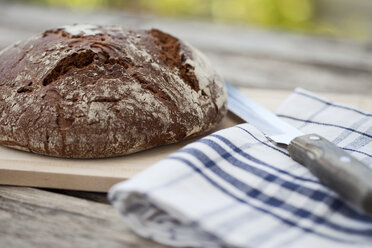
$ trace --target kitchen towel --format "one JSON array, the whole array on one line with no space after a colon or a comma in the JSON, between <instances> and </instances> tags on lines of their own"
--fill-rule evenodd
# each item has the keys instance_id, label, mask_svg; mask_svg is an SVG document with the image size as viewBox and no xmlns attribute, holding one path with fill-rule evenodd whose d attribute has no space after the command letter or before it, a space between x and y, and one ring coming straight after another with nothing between
<instances>
[{"instance_id":1,"label":"kitchen towel","mask_svg":"<svg viewBox=\"0 0 372 248\"><path fill-rule=\"evenodd\" d=\"M246 123L219 131L190 144L131 179L113 186L109 193L109 199L120 212L126 221L137 234L164 244L176 246L199 247L372 247L372 218L355 210L339 198L337 194L325 187L307 169L290 158L286 149L273 145L258 129ZM351 107L335 104L302 89L297 89L284 102L277 111L278 116L306 133L317 133L325 137L366 164L372 169L372 115Z\"/></svg>"}]
</instances>

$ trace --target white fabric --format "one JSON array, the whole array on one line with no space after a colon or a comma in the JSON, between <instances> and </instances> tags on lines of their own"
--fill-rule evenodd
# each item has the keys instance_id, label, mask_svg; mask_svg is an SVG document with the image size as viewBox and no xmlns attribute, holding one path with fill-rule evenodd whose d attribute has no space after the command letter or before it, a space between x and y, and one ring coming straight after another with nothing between
<instances>
[{"instance_id":1,"label":"white fabric","mask_svg":"<svg viewBox=\"0 0 372 248\"><path fill-rule=\"evenodd\" d=\"M114 206L121 212L125 220L137 234L161 243L177 246L204 247L372 247L372 217L357 212L347 205L333 192L321 184L306 168L292 160L285 149L276 146L265 138L263 134L250 124L242 124L212 134L189 145L149 168L132 179L115 185L110 191L109 198ZM346 106L334 104L298 88L280 107L277 113L280 117L305 133L318 133L336 144L372 168L372 115Z\"/></svg>"}]
</instances>

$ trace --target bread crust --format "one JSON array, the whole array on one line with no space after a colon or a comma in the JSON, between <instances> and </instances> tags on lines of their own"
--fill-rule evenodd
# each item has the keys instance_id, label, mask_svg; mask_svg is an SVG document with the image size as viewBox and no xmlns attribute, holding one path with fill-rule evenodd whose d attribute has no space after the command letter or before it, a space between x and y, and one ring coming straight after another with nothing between
<instances>
[{"instance_id":1,"label":"bread crust","mask_svg":"<svg viewBox=\"0 0 372 248\"><path fill-rule=\"evenodd\" d=\"M158 30L129 30L116 26L72 25L48 31L24 41L15 44L0 52L0 144L18 149L46 155L70 158L102 158L128 154L160 145L173 143L211 130L222 118L226 112L226 93L222 79L211 66L208 61L201 53L191 46L170 35Z\"/></svg>"}]
</instances>

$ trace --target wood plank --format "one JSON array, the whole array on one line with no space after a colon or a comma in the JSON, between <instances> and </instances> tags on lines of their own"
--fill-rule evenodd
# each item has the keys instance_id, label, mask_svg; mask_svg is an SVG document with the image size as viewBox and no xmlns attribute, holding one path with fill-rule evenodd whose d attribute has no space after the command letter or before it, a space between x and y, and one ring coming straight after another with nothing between
<instances>
[{"instance_id":1,"label":"wood plank","mask_svg":"<svg viewBox=\"0 0 372 248\"><path fill-rule=\"evenodd\" d=\"M45 188L41 190L46 190L54 193L66 195L95 202L97 202L105 204L109 204L106 193L93 192L83 191L70 190L56 189L49 189Z\"/></svg>"},{"instance_id":2,"label":"wood plank","mask_svg":"<svg viewBox=\"0 0 372 248\"><path fill-rule=\"evenodd\" d=\"M186 20L161 18L149 16L134 15L130 13L114 11L82 12L75 12L59 9L11 4L1 5L0 12L0 48L18 40L26 38L35 33L41 32L46 29L72 23L120 24L130 28L147 28L156 27L176 35L203 51L227 80L239 85L260 88L292 89L298 86L322 92L336 92L367 94L372 94L372 55L371 44L366 44L345 40L296 34L266 30L260 30L245 26L233 26Z\"/></svg>"},{"instance_id":3,"label":"wood plank","mask_svg":"<svg viewBox=\"0 0 372 248\"><path fill-rule=\"evenodd\" d=\"M49 157L16 150L4 147L0 147L0 184L31 186L50 188L78 190L87 191L106 192L114 184L118 182L132 177L143 170L174 152L197 138L171 145L159 147L127 156L105 159L66 159ZM291 92L283 90L262 90L242 88L243 92L261 104L274 111L280 104ZM332 99L358 107L367 111L372 109L372 98L366 95L338 94L320 94L323 96L327 96ZM230 114L223 121L217 129L225 128L240 123L239 119Z\"/></svg>"},{"instance_id":4,"label":"wood plank","mask_svg":"<svg viewBox=\"0 0 372 248\"><path fill-rule=\"evenodd\" d=\"M270 58L258 56L221 54L207 51L205 53L225 79L237 85L248 87L271 89L292 89L296 87L300 87L311 90L326 92L368 94L372 94L372 73L368 71L353 69L348 69L327 64L311 64L310 62L302 63L297 61L283 60L272 57Z\"/></svg>"},{"instance_id":5,"label":"wood plank","mask_svg":"<svg viewBox=\"0 0 372 248\"><path fill-rule=\"evenodd\" d=\"M35 189L20 187L8 187L0 186L0 247L35 247L39 248L46 247L105 247L109 248L120 247L146 248L151 247L157 248L166 247L141 238L132 233L128 227L116 211L111 205L102 204L67 196Z\"/></svg>"}]
</instances>

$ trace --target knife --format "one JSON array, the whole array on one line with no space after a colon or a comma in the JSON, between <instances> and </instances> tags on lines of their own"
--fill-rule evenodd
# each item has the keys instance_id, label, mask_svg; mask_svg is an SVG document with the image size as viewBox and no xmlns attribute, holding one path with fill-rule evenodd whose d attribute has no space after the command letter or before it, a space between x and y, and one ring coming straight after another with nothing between
<instances>
[{"instance_id":1,"label":"knife","mask_svg":"<svg viewBox=\"0 0 372 248\"><path fill-rule=\"evenodd\" d=\"M337 193L344 199L359 209L367 213L372 214L372 170L352 156L323 137L317 134L304 134L299 130L290 125L279 118L274 114L244 95L237 89L230 84L226 83L228 98L228 109L242 119L253 125L266 135L268 139L279 145L286 145L291 158L306 167L325 185Z\"/></svg>"}]
</instances>

